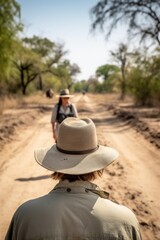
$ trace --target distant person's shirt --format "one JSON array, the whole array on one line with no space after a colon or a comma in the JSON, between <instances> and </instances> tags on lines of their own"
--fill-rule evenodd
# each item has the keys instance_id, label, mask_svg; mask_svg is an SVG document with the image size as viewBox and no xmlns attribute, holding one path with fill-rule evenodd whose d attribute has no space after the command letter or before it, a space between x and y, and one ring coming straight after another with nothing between
<instances>
[{"instance_id":1,"label":"distant person's shirt","mask_svg":"<svg viewBox=\"0 0 160 240\"><path fill-rule=\"evenodd\" d=\"M65 117L65 118L70 116L74 117L78 117L78 114L77 109L75 105L76 104L70 103L64 111L64 109L61 105L59 109L59 114L62 115L66 116ZM51 118L51 123L56 122L58 123L57 119L55 118L57 118L58 104L54 104L56 105L53 107Z\"/></svg>"},{"instance_id":2,"label":"distant person's shirt","mask_svg":"<svg viewBox=\"0 0 160 240\"><path fill-rule=\"evenodd\" d=\"M7 234L4 240L40 240L44 239L49 240L94 240L140 240L141 238L138 222L133 212L127 208L121 205L119 205L101 196L104 196L96 185L88 182L78 181L70 183L67 181L62 181L48 194L39 198L28 201L20 206L15 213L12 220Z\"/></svg>"}]
</instances>

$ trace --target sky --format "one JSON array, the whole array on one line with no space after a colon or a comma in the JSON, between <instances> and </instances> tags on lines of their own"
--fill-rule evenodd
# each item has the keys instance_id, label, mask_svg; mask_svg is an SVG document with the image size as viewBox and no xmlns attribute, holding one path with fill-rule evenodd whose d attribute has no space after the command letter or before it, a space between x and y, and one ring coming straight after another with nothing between
<instances>
[{"instance_id":1,"label":"sky","mask_svg":"<svg viewBox=\"0 0 160 240\"><path fill-rule=\"evenodd\" d=\"M64 57L70 60L71 64L76 64L80 67L81 73L77 75L77 80L87 79L90 77L95 75L95 71L99 66L107 64L111 64L110 53L110 49L112 51L118 47L118 43L124 41L124 35L123 28L115 31L111 36L107 42L105 36L101 31L97 31L93 34L90 30L91 30L91 22L92 24L90 13L91 8L99 1L97 0L17 0L21 7L21 19L25 26L23 33L24 37L30 37L34 35L41 37L45 37L56 43L64 43L64 50L68 50L68 54Z\"/></svg>"}]
</instances>

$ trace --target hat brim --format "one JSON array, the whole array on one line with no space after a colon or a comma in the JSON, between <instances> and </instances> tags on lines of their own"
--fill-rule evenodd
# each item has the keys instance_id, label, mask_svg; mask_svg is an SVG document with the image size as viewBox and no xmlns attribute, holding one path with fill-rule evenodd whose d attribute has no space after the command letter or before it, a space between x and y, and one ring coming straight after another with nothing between
<instances>
[{"instance_id":1,"label":"hat brim","mask_svg":"<svg viewBox=\"0 0 160 240\"><path fill-rule=\"evenodd\" d=\"M68 98L66 97L70 98L74 96L72 95L56 95L56 97L64 98Z\"/></svg>"},{"instance_id":2,"label":"hat brim","mask_svg":"<svg viewBox=\"0 0 160 240\"><path fill-rule=\"evenodd\" d=\"M54 172L58 172L62 173L75 175L84 174L91 172L93 172L104 168L110 164L118 157L119 153L114 149L113 148L99 145L99 147L96 151L89 154L83 154L79 155L71 154L66 154L61 152L57 150L56 144L51 147L52 148L39 149L35 150L34 155L37 162L43 167Z\"/></svg>"}]
</instances>

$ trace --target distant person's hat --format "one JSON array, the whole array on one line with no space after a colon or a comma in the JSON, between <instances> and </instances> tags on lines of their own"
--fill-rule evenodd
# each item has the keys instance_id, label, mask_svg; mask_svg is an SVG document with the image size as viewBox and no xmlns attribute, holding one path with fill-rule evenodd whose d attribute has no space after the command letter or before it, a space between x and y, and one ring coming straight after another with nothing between
<instances>
[{"instance_id":1,"label":"distant person's hat","mask_svg":"<svg viewBox=\"0 0 160 240\"><path fill-rule=\"evenodd\" d=\"M59 95L55 95L58 97L64 98L69 97L69 98L74 96L72 95L70 95L69 89L63 89L61 90Z\"/></svg>"},{"instance_id":2,"label":"distant person's hat","mask_svg":"<svg viewBox=\"0 0 160 240\"><path fill-rule=\"evenodd\" d=\"M35 158L38 163L43 167L48 169L54 172L58 172L67 174L76 175L88 173L96 171L104 168L113 162L118 156L118 152L114 149L106 146L98 145L97 139L96 128L92 120L88 118L81 119L72 117L68 117L60 125L58 139L56 144L49 148L35 150Z\"/></svg>"}]
</instances>

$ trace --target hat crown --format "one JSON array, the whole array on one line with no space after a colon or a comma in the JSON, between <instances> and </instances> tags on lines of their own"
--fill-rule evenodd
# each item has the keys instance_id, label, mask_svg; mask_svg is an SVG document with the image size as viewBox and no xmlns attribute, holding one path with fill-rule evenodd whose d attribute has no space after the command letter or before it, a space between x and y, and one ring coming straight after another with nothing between
<instances>
[{"instance_id":1,"label":"hat crown","mask_svg":"<svg viewBox=\"0 0 160 240\"><path fill-rule=\"evenodd\" d=\"M88 118L82 119L75 118L73 117L69 117L64 120L61 124L59 128L59 133L57 143L57 147L62 150L68 152L84 152L96 149L98 144L97 139L96 129L94 124L92 120Z\"/></svg>"},{"instance_id":2,"label":"hat crown","mask_svg":"<svg viewBox=\"0 0 160 240\"><path fill-rule=\"evenodd\" d=\"M60 95L56 95L56 97L63 98L68 97L69 98L74 96L70 94L69 89L62 89L59 94Z\"/></svg>"},{"instance_id":3,"label":"hat crown","mask_svg":"<svg viewBox=\"0 0 160 240\"><path fill-rule=\"evenodd\" d=\"M69 89L62 89L60 92L60 96L67 95L71 94L69 93Z\"/></svg>"}]
</instances>

